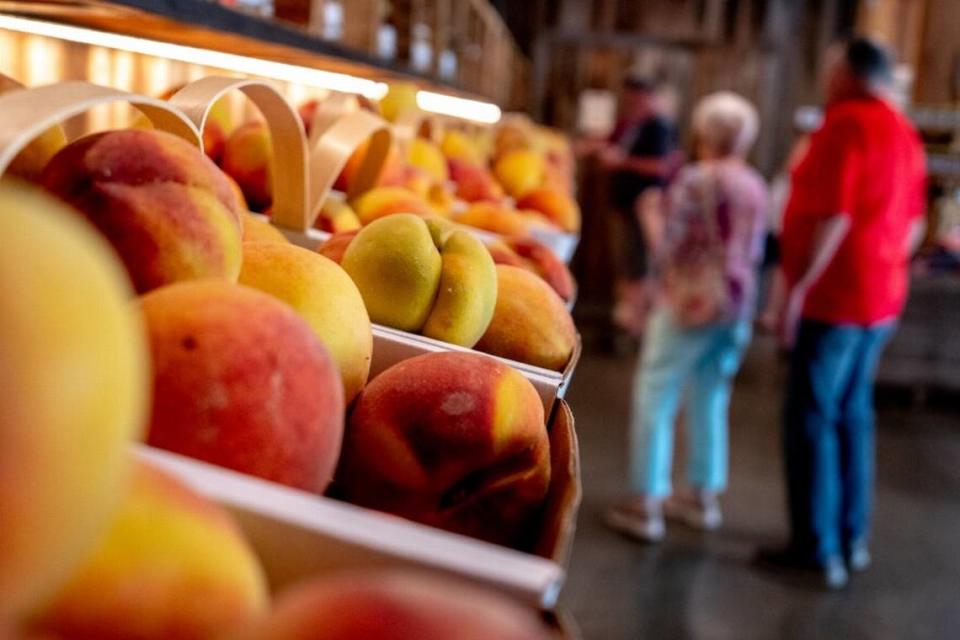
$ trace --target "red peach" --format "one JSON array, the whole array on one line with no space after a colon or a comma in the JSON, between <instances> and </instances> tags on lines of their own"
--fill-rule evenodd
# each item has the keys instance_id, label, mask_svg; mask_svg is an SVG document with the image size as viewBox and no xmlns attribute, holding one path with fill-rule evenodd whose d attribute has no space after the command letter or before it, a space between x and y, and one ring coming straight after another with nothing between
<instances>
[{"instance_id":1,"label":"red peach","mask_svg":"<svg viewBox=\"0 0 960 640\"><path fill-rule=\"evenodd\" d=\"M154 367L153 407L148 436L149 444L303 490L323 492L334 472L342 437L344 409L343 389L338 368L307 323L293 309L268 294L250 288L213 280L182 283L159 289L143 297L141 304L146 322Z\"/></svg>"},{"instance_id":2,"label":"red peach","mask_svg":"<svg viewBox=\"0 0 960 640\"><path fill-rule=\"evenodd\" d=\"M240 640L547 640L550 636L533 612L500 595L458 581L413 573L368 571L335 575L316 579L281 595L273 613Z\"/></svg>"},{"instance_id":3,"label":"red peach","mask_svg":"<svg viewBox=\"0 0 960 640\"><path fill-rule=\"evenodd\" d=\"M178 137L155 130L123 130L100 133L84 137L67 146L52 159L42 174L41 181L46 188L73 206L97 227L111 243L123 261L139 293L170 283L194 278L213 277L236 280L241 262L241 222L237 200L227 179L212 162L197 149Z\"/></svg>"},{"instance_id":4,"label":"red peach","mask_svg":"<svg viewBox=\"0 0 960 640\"><path fill-rule=\"evenodd\" d=\"M494 359L474 353L443 352L426 354L400 362L375 378L360 395L347 430L336 485L346 499L359 505L393 513L419 522L503 544L519 544L544 501L550 480L549 444L542 401L532 384L514 369Z\"/></svg>"}]
</instances>

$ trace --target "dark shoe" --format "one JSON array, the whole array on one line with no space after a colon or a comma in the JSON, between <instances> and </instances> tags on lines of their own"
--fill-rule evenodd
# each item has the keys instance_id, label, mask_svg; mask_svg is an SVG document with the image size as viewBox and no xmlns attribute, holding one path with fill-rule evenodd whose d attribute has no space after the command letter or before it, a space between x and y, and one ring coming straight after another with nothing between
<instances>
[{"instance_id":1,"label":"dark shoe","mask_svg":"<svg viewBox=\"0 0 960 640\"><path fill-rule=\"evenodd\" d=\"M846 557L847 566L850 571L859 573L867 570L870 566L872 562L872 558L868 546L866 542L858 542L851 545L847 552Z\"/></svg>"},{"instance_id":2,"label":"dark shoe","mask_svg":"<svg viewBox=\"0 0 960 640\"><path fill-rule=\"evenodd\" d=\"M837 590L844 588L850 578L842 558L838 556L829 558L824 562L817 562L805 554L801 554L790 548L761 548L756 555L755 560L757 565L769 570L789 572L797 576L801 576L824 589Z\"/></svg>"}]
</instances>

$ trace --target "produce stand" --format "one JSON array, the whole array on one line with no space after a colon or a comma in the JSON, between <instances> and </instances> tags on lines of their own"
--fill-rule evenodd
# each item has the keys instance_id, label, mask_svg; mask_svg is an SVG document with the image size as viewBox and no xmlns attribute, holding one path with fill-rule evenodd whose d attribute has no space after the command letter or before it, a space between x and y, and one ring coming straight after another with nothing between
<instances>
[{"instance_id":1,"label":"produce stand","mask_svg":"<svg viewBox=\"0 0 960 640\"><path fill-rule=\"evenodd\" d=\"M373 187L395 139L402 147L419 134L438 144L447 123L435 115L415 115L390 124L363 107L362 100L382 97L390 81L414 81L420 90L481 104L487 99L505 100L503 78L472 83L466 70L459 80L441 80L436 72L413 72L405 63L383 59L348 42L332 43L317 38L306 28L254 17L202 0L55 1L3 3L0 7L0 43L17 52L32 46L56 49L63 64L42 70L25 54L8 61L0 69L27 82L41 77L54 82L0 96L0 174L40 134L62 124L68 141L90 132L131 126L127 106L136 108L154 129L171 133L204 151L204 136L217 104L227 97L233 113L255 114L265 122L275 151L269 160L274 192L269 223L294 244L313 250L330 235L313 227L336 179L358 148L367 145L358 174L345 198ZM562 638L576 638L575 626L554 608L563 585L581 494L578 451L573 415L563 398L581 354L579 336L562 372L494 356L527 379L542 399L550 448L550 482L544 502L536 508L535 530L525 531L522 546L508 548L267 481L145 445L135 446L135 457L170 474L201 495L229 510L258 557L273 591L333 570L378 567L415 569L462 579L500 592L543 615ZM388 327L374 325L370 380L397 364L422 354L453 352L476 356L480 352ZM578 235L539 229L534 236L567 263L578 242ZM95 64L105 49L111 52L104 60L133 62L136 72L122 81ZM309 137L294 103L307 98L320 100ZM166 101L146 95L158 94L159 82L146 71L156 68L167 86L179 86ZM470 2L469 12L480 12L489 23L496 14L484 3ZM496 235L471 228L474 235L488 240ZM116 57L116 51L134 55L130 60ZM464 131L480 131L475 122ZM488 32L484 44L495 46Z\"/></svg>"}]
</instances>

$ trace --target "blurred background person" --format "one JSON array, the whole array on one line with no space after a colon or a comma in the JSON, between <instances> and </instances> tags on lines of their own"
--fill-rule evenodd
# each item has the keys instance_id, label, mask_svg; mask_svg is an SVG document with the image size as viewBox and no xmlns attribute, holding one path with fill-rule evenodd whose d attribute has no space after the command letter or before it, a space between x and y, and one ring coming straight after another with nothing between
<instances>
[{"instance_id":1,"label":"blurred background person","mask_svg":"<svg viewBox=\"0 0 960 640\"><path fill-rule=\"evenodd\" d=\"M600 151L600 162L613 173L612 200L621 217L622 232L622 272L613 313L615 324L636 335L642 329L645 303L645 281L648 269L647 247L636 211L636 204L643 193L652 188L663 188L678 164L678 134L672 115L675 111L675 95L652 79L636 77L627 80L624 85L618 121L609 139L609 144Z\"/></svg>"},{"instance_id":2,"label":"blurred background person","mask_svg":"<svg viewBox=\"0 0 960 640\"><path fill-rule=\"evenodd\" d=\"M825 68L826 111L824 124L813 136L801 162L793 169L791 191L781 236L783 276L787 291L777 312L784 344L792 347L783 418L785 464L791 536L786 547L761 550L758 559L767 566L805 571L829 589L846 585L849 570L864 570L870 562L868 548L874 467L873 381L877 364L907 298L909 254L921 238L926 185L924 152L917 133L907 119L885 97L892 78L891 54L867 39L854 39L834 50Z\"/></svg>"},{"instance_id":3,"label":"blurred background person","mask_svg":"<svg viewBox=\"0 0 960 640\"><path fill-rule=\"evenodd\" d=\"M632 402L630 458L631 498L607 512L608 525L639 540L658 541L665 536L665 513L702 529L716 529L722 522L719 498L727 483L727 417L732 382L751 335L751 324L756 302L756 280L766 229L768 198L765 182L745 161L760 128L755 108L739 95L725 92L707 96L695 108L692 121L698 160L682 169L664 198L655 189L642 195L641 215L654 257L654 307L647 321L642 352L635 375ZM689 443L687 471L688 489L670 498L674 423L685 392L685 427Z\"/></svg>"}]
</instances>

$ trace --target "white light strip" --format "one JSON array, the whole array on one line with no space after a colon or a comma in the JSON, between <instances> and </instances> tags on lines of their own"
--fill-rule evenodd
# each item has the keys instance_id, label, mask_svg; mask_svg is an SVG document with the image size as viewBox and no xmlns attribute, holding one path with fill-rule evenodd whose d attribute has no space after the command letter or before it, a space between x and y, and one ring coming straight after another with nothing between
<instances>
[{"instance_id":1,"label":"white light strip","mask_svg":"<svg viewBox=\"0 0 960 640\"><path fill-rule=\"evenodd\" d=\"M0 14L0 29L55 38L72 42L115 49L196 64L341 92L359 94L374 100L382 98L387 90L387 84L345 74L210 50L48 22L22 18Z\"/></svg>"},{"instance_id":2,"label":"white light strip","mask_svg":"<svg viewBox=\"0 0 960 640\"><path fill-rule=\"evenodd\" d=\"M482 123L491 124L498 122L501 117L501 110L496 104L452 96L424 90L420 90L417 94L417 104L423 110L445 115L472 120Z\"/></svg>"}]
</instances>

